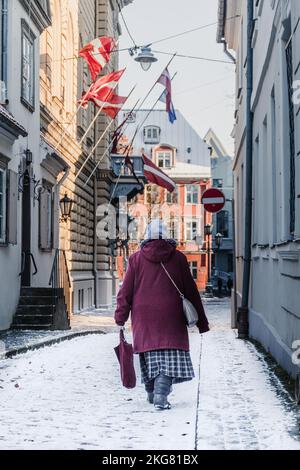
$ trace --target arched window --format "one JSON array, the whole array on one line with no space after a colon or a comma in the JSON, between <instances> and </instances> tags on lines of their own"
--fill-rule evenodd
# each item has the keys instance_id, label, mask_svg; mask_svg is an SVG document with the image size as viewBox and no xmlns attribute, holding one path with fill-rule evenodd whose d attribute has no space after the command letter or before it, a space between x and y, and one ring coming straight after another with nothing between
<instances>
[{"instance_id":1,"label":"arched window","mask_svg":"<svg viewBox=\"0 0 300 470\"><path fill-rule=\"evenodd\" d=\"M52 69L56 71L52 75L52 95L61 98L62 94L62 85L61 81L62 69L62 25L61 4L61 0L52 0L51 4L52 18L52 59L53 57Z\"/></svg>"},{"instance_id":2,"label":"arched window","mask_svg":"<svg viewBox=\"0 0 300 470\"><path fill-rule=\"evenodd\" d=\"M161 146L155 149L155 158L156 164L158 167L167 169L173 167L175 162L175 157L174 152L175 154L174 148L171 147L166 145L161 145Z\"/></svg>"}]
</instances>

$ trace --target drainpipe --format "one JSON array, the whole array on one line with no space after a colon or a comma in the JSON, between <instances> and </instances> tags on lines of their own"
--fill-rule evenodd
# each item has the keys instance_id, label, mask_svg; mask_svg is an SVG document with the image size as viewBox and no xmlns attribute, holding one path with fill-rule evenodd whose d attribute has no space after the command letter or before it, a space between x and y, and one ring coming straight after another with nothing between
<instances>
[{"instance_id":1,"label":"drainpipe","mask_svg":"<svg viewBox=\"0 0 300 470\"><path fill-rule=\"evenodd\" d=\"M242 302L241 306L238 310L238 336L241 340L247 338L249 334L249 298L250 286L251 266L252 244L252 187L253 165L253 113L251 107L251 103L253 88L253 57L252 38L254 22L253 13L254 15L253 0L247 0L248 19L247 34L247 95L246 118L246 164L245 187L245 218L244 223L245 235L244 254L243 275Z\"/></svg>"},{"instance_id":2,"label":"drainpipe","mask_svg":"<svg viewBox=\"0 0 300 470\"><path fill-rule=\"evenodd\" d=\"M97 226L97 219L96 215L97 207L97 178L95 173L94 180L94 224L93 245L93 265L94 287L94 298L95 308L97 308L98 304L98 298L97 279L98 275L97 266L97 234L96 230Z\"/></svg>"},{"instance_id":3,"label":"drainpipe","mask_svg":"<svg viewBox=\"0 0 300 470\"><path fill-rule=\"evenodd\" d=\"M4 82L5 90L5 94L4 98L7 99L7 76L8 72L7 67L8 45L8 0L2 0L1 11L1 41L2 45L1 50L1 81Z\"/></svg>"},{"instance_id":4,"label":"drainpipe","mask_svg":"<svg viewBox=\"0 0 300 470\"><path fill-rule=\"evenodd\" d=\"M222 39L224 40L219 41L221 42L222 45L223 43L224 48L224 52L230 59L234 64L236 64L236 60L234 56L229 52L228 47L226 40Z\"/></svg>"}]
</instances>

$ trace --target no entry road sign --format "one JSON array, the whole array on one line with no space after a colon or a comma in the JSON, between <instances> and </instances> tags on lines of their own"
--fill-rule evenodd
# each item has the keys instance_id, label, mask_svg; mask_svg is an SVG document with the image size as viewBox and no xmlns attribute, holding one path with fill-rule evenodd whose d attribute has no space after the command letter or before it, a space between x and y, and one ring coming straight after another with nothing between
<instances>
[{"instance_id":1,"label":"no entry road sign","mask_svg":"<svg viewBox=\"0 0 300 470\"><path fill-rule=\"evenodd\" d=\"M211 188L207 190L203 193L202 200L202 204L203 204L206 211L212 213L217 213L221 211L224 207L226 200L225 196L224 196L223 192L216 188Z\"/></svg>"}]
</instances>

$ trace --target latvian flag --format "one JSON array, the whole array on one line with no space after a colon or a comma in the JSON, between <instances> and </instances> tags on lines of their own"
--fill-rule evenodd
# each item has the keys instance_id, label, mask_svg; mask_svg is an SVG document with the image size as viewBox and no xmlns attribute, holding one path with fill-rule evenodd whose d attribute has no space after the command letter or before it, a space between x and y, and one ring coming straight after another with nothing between
<instances>
[{"instance_id":1,"label":"latvian flag","mask_svg":"<svg viewBox=\"0 0 300 470\"><path fill-rule=\"evenodd\" d=\"M175 182L165 173L159 168L144 154L141 156L143 157L144 165L144 174L148 181L152 183L162 187L166 189L171 193L175 190L176 186Z\"/></svg>"},{"instance_id":2,"label":"latvian flag","mask_svg":"<svg viewBox=\"0 0 300 470\"><path fill-rule=\"evenodd\" d=\"M89 67L91 75L92 81L94 81L104 67L109 61L111 52L116 46L115 40L111 37L100 37L95 39L85 46L79 51L79 56L85 59Z\"/></svg>"}]
</instances>

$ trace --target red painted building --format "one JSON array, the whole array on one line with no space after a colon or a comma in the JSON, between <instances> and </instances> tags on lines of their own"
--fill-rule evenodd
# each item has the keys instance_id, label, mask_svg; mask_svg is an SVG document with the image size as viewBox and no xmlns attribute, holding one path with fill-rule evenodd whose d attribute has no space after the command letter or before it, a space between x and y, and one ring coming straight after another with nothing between
<instances>
[{"instance_id":1,"label":"red painted building","mask_svg":"<svg viewBox=\"0 0 300 470\"><path fill-rule=\"evenodd\" d=\"M141 131L138 141L132 149L135 155L140 154L142 148L155 164L171 177L176 183L176 190L172 193L158 186L151 184L146 185L144 194L138 196L129 203L129 215L135 219L130 225L131 239L129 243L129 255L137 250L140 242L144 238L144 234L147 224L151 219L160 218L165 222L169 230L169 237L177 240L178 248L185 253L189 262L192 274L200 290L205 290L208 274L208 264L204 233L204 225L212 222L211 215L204 212L201 200L203 192L211 186L210 159L209 149L200 137L178 111L177 120L172 126L168 121L165 112L159 111L154 111L151 116L151 125L146 125ZM118 259L118 269L119 275L122 279L126 263L121 255ZM131 135L129 131L128 140L130 141Z\"/></svg>"}]
</instances>

